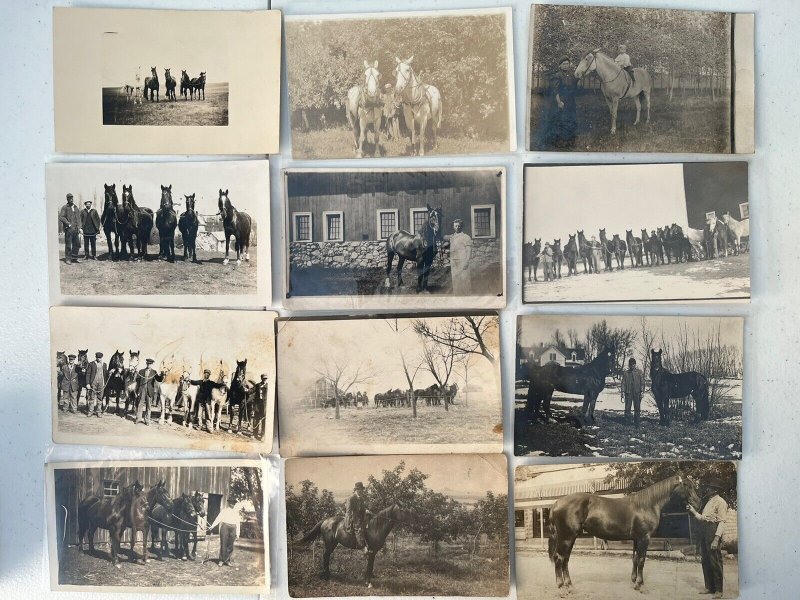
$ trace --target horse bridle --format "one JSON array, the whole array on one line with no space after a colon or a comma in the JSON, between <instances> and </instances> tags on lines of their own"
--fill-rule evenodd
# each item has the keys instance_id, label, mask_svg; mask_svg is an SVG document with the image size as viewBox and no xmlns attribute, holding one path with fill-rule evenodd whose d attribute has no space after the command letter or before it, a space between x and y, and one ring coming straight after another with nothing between
<instances>
[{"instance_id":1,"label":"horse bridle","mask_svg":"<svg viewBox=\"0 0 800 600\"><path fill-rule=\"evenodd\" d=\"M363 92L372 98L379 96L380 92L380 89L378 76L372 73L372 71L377 72L377 70L372 67L365 72L366 78L365 85L363 89ZM375 93L371 94L368 90L368 86L370 79L375 80Z\"/></svg>"},{"instance_id":2,"label":"horse bridle","mask_svg":"<svg viewBox=\"0 0 800 600\"><path fill-rule=\"evenodd\" d=\"M593 65L596 66L594 70L595 74L602 84L612 83L621 75L624 70L621 66L619 71L616 76L612 79L604 81L600 76L596 69L597 59L595 53L597 51L594 51L587 53L592 56L592 63L587 66L586 74L592 69L589 68Z\"/></svg>"},{"instance_id":3,"label":"horse bridle","mask_svg":"<svg viewBox=\"0 0 800 600\"><path fill-rule=\"evenodd\" d=\"M409 64L408 66L412 74L410 77L406 77L400 69L398 65L396 69L397 73L404 81L404 87L400 94L407 89L409 83L411 83L411 106L416 106L426 101L427 101L427 94L423 93L420 96L419 100L414 100L416 93L416 91L424 85L421 81L415 85L412 81L414 72L412 67Z\"/></svg>"}]
</instances>

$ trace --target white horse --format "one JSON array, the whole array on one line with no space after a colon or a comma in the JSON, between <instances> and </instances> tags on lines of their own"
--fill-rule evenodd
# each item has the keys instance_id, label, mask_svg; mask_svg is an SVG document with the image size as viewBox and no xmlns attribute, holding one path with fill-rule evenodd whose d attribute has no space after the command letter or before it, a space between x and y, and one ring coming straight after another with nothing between
<instances>
[{"instance_id":1,"label":"white horse","mask_svg":"<svg viewBox=\"0 0 800 600\"><path fill-rule=\"evenodd\" d=\"M215 431L219 430L222 411L223 406L227 405L228 387L228 379L227 375L221 375L217 383L223 383L225 387L213 389L211 395L211 404L209 407L211 422L211 431Z\"/></svg>"},{"instance_id":2,"label":"white horse","mask_svg":"<svg viewBox=\"0 0 800 600\"><path fill-rule=\"evenodd\" d=\"M348 123L352 130L357 158L363 158L363 147L367 137L367 130L371 125L375 142L376 154L380 151L381 143L381 123L384 105L380 84L382 77L377 68L378 64L377 59L371 66L365 59L364 86L356 85L349 89L345 103Z\"/></svg>"},{"instance_id":3,"label":"white horse","mask_svg":"<svg viewBox=\"0 0 800 600\"><path fill-rule=\"evenodd\" d=\"M395 95L401 100L406 125L411 134L411 145L412 153L417 152L416 131L419 127L419 156L425 156L425 133L428 122L430 121L432 142L433 148L437 148L437 130L441 126L442 110L442 102L440 92L435 86L422 83L415 73L411 65L414 56L404 60L395 57L396 65L395 72L396 76Z\"/></svg>"},{"instance_id":4,"label":"white horse","mask_svg":"<svg viewBox=\"0 0 800 600\"><path fill-rule=\"evenodd\" d=\"M692 248L696 253L699 261L703 257L702 251L705 241L705 234L703 230L687 227L686 237L689 241Z\"/></svg>"},{"instance_id":5,"label":"white horse","mask_svg":"<svg viewBox=\"0 0 800 600\"><path fill-rule=\"evenodd\" d=\"M742 251L742 238L748 238L748 240L744 249L749 250L749 218L743 219L739 222L728 213L723 214L723 221L735 238L734 250L737 255Z\"/></svg>"}]
</instances>

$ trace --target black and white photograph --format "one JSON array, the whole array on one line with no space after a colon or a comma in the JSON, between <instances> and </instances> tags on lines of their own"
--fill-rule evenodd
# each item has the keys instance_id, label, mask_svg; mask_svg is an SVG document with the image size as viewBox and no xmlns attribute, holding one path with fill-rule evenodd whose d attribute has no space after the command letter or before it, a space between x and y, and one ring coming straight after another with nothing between
<instances>
[{"instance_id":1,"label":"black and white photograph","mask_svg":"<svg viewBox=\"0 0 800 600\"><path fill-rule=\"evenodd\" d=\"M47 465L47 512L50 580L53 591L249 594L267 593L269 587L267 496L265 491L271 484L268 463L255 460L176 460L172 461L136 461L53 463Z\"/></svg>"},{"instance_id":2,"label":"black and white photograph","mask_svg":"<svg viewBox=\"0 0 800 600\"><path fill-rule=\"evenodd\" d=\"M387 315L381 317L355 318L280 319L278 325L280 447L282 456L310 456L348 454L405 454L471 452L501 452L503 439L500 361L499 317L490 313L469 315L404 317Z\"/></svg>"},{"instance_id":3,"label":"black and white photograph","mask_svg":"<svg viewBox=\"0 0 800 600\"><path fill-rule=\"evenodd\" d=\"M528 149L538 151L616 152L753 153L753 104L734 101L754 94L752 14L647 8L536 4L531 8L528 111ZM750 77L739 76L744 64L749 65ZM737 63L736 58L749 53L750 60Z\"/></svg>"},{"instance_id":4,"label":"black and white photograph","mask_svg":"<svg viewBox=\"0 0 800 600\"><path fill-rule=\"evenodd\" d=\"M286 222L285 307L294 309L373 308L470 308L493 309L505 307L505 218L506 172L504 167L475 167L470 169L448 168L418 169L359 169L355 170L293 169L283 170Z\"/></svg>"},{"instance_id":5,"label":"black and white photograph","mask_svg":"<svg viewBox=\"0 0 800 600\"><path fill-rule=\"evenodd\" d=\"M530 465L516 467L514 487L514 523L516 590L519 600L545 600L568 597L578 600L632 600L644 597L667 600L701 597L735 599L739 594L737 463L727 461L681 461L669 460L582 464Z\"/></svg>"},{"instance_id":6,"label":"black and white photograph","mask_svg":"<svg viewBox=\"0 0 800 600\"><path fill-rule=\"evenodd\" d=\"M518 317L515 398L515 454L531 456L571 456L676 459L738 459L742 457L744 319L737 317L613 316L524 315Z\"/></svg>"},{"instance_id":7,"label":"black and white photograph","mask_svg":"<svg viewBox=\"0 0 800 600\"><path fill-rule=\"evenodd\" d=\"M290 597L416 596L453 596L506 597L509 593L509 541L507 461L503 454L455 454L431 456L379 456L289 459L286 463L286 529L288 552L288 589Z\"/></svg>"},{"instance_id":8,"label":"black and white photograph","mask_svg":"<svg viewBox=\"0 0 800 600\"><path fill-rule=\"evenodd\" d=\"M691 163L525 166L524 173L522 276L524 303L590 302L629 302L726 301L749 302L750 296L750 223L747 162L738 161Z\"/></svg>"},{"instance_id":9,"label":"black and white photograph","mask_svg":"<svg viewBox=\"0 0 800 600\"><path fill-rule=\"evenodd\" d=\"M278 151L281 45L281 15L279 11L219 11L157 10L60 7L53 11L53 44L56 150L61 152L97 154L272 154Z\"/></svg>"},{"instance_id":10,"label":"black and white photograph","mask_svg":"<svg viewBox=\"0 0 800 600\"><path fill-rule=\"evenodd\" d=\"M66 301L181 306L262 306L270 304L271 292L269 205L269 166L266 160L244 161L163 163L48 163L46 169L51 298L54 304Z\"/></svg>"},{"instance_id":11,"label":"black and white photograph","mask_svg":"<svg viewBox=\"0 0 800 600\"><path fill-rule=\"evenodd\" d=\"M502 153L516 150L512 24L511 8L495 8L455 11L397 12L302 16L285 16L290 125L293 159L318 159Z\"/></svg>"},{"instance_id":12,"label":"black and white photograph","mask_svg":"<svg viewBox=\"0 0 800 600\"><path fill-rule=\"evenodd\" d=\"M50 311L52 380L52 414L53 440L58 443L91 444L123 446L188 448L244 452L269 452L272 448L276 370L275 359L275 313L260 311L78 307L52 307Z\"/></svg>"}]
</instances>

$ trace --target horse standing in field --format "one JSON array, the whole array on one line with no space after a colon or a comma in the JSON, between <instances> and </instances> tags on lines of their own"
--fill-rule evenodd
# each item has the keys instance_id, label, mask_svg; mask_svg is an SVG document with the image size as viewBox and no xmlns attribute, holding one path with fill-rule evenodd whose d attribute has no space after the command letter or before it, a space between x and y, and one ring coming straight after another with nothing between
<instances>
[{"instance_id":1,"label":"horse standing in field","mask_svg":"<svg viewBox=\"0 0 800 600\"><path fill-rule=\"evenodd\" d=\"M120 237L117 228L117 210L119 203L115 188L115 184L104 184L104 205L101 217L101 225L105 235L107 243L109 256L112 260L117 260L119 253Z\"/></svg>"},{"instance_id":2,"label":"horse standing in field","mask_svg":"<svg viewBox=\"0 0 800 600\"><path fill-rule=\"evenodd\" d=\"M596 246L600 247L598 242L593 243L587 240L583 230L579 230L577 233L578 239L578 246L579 254L582 260L584 268L584 274L599 273L599 262L597 258Z\"/></svg>"},{"instance_id":3,"label":"horse standing in field","mask_svg":"<svg viewBox=\"0 0 800 600\"><path fill-rule=\"evenodd\" d=\"M123 185L122 208L118 211L117 226L121 236L122 254L128 254L129 260L142 260L146 259L148 245L154 222L154 215L151 209L138 207L133 194L132 185L127 186ZM126 253L128 245L130 249L130 254ZM134 238L136 243L134 247Z\"/></svg>"},{"instance_id":4,"label":"horse standing in field","mask_svg":"<svg viewBox=\"0 0 800 600\"><path fill-rule=\"evenodd\" d=\"M541 238L537 239L535 238L533 243L527 242L523 244L523 276L526 266L528 275L527 280L531 282L531 270L533 273L533 280L538 282L537 274L538 266L540 261L541 247Z\"/></svg>"},{"instance_id":5,"label":"horse standing in field","mask_svg":"<svg viewBox=\"0 0 800 600\"><path fill-rule=\"evenodd\" d=\"M233 408L237 406L238 420L236 433L240 432L241 428L243 413L246 421L250 421L251 417L248 411L248 382L246 378L247 359L241 361L237 360L228 395L228 402L229 424L228 431L232 432L233 416ZM251 381L250 385L255 385Z\"/></svg>"},{"instance_id":6,"label":"horse standing in field","mask_svg":"<svg viewBox=\"0 0 800 600\"><path fill-rule=\"evenodd\" d=\"M184 100L189 100L189 92L191 89L191 81L186 70L182 70L181 73L180 89L180 93Z\"/></svg>"},{"instance_id":7,"label":"horse standing in field","mask_svg":"<svg viewBox=\"0 0 800 600\"><path fill-rule=\"evenodd\" d=\"M161 185L161 196L160 207L157 212L155 221L159 234L160 243L159 258L171 262L175 262L175 251L174 242L175 230L178 224L177 216L174 209L171 191L173 185L167 186Z\"/></svg>"},{"instance_id":8,"label":"horse standing in field","mask_svg":"<svg viewBox=\"0 0 800 600\"><path fill-rule=\"evenodd\" d=\"M121 488L117 495L109 498L102 498L93 495L89 496L80 502L77 509L79 544L80 551L84 552L83 539L87 538L90 554L95 555L94 540L95 531L99 528L109 531L111 560L114 567L120 568L118 555L120 551L121 539L124 531L134 513L139 517L139 511L134 508L146 500L143 491L143 487L137 480L133 484ZM135 552L131 560L135 563Z\"/></svg>"},{"instance_id":9,"label":"horse standing in field","mask_svg":"<svg viewBox=\"0 0 800 600\"><path fill-rule=\"evenodd\" d=\"M612 257L615 253L613 243L607 239L606 230L605 228L599 230L599 236L602 253L602 257L604 264L604 270L609 272L613 271Z\"/></svg>"},{"instance_id":10,"label":"horse standing in field","mask_svg":"<svg viewBox=\"0 0 800 600\"><path fill-rule=\"evenodd\" d=\"M620 498L610 498L603 495L579 492L562 497L552 506L549 519L548 552L551 560L554 564L557 588L565 587L567 595L573 586L568 567L570 556L577 536L584 532L604 540L633 540L633 548L631 581L637 591L644 585L643 570L651 536L659 526L662 511L669 501L675 499L682 506L688 503L699 510L700 500L692 483L683 475L677 474L641 490Z\"/></svg>"},{"instance_id":11,"label":"horse standing in field","mask_svg":"<svg viewBox=\"0 0 800 600\"><path fill-rule=\"evenodd\" d=\"M411 138L411 152L424 156L425 152L425 134L427 125L430 120L432 144L434 150L437 146L437 130L441 126L442 108L442 102L440 92L435 86L422 83L415 73L411 64L413 60L413 56L405 60L395 57L396 64L395 73L396 77L395 94L401 99L406 126L410 132ZM417 126L419 130L419 148L417 153Z\"/></svg>"},{"instance_id":12,"label":"horse standing in field","mask_svg":"<svg viewBox=\"0 0 800 600\"><path fill-rule=\"evenodd\" d=\"M569 239L563 251L563 255L567 263L569 276L578 274L577 269L578 248L576 240L576 235L572 234L568 234Z\"/></svg>"},{"instance_id":13,"label":"horse standing in field","mask_svg":"<svg viewBox=\"0 0 800 600\"><path fill-rule=\"evenodd\" d=\"M641 99L646 100L647 112L646 122L650 123L650 100L652 83L648 72L642 68L634 68L635 82L630 74L600 49L587 53L577 67L574 74L577 79L581 79L587 74L594 71L601 83L601 89L611 114L611 134L616 134L617 114L620 99L627 98L633 98L636 106L636 117L634 126L640 122L641 108Z\"/></svg>"},{"instance_id":14,"label":"horse standing in field","mask_svg":"<svg viewBox=\"0 0 800 600\"><path fill-rule=\"evenodd\" d=\"M737 255L741 253L744 246L744 251L749 251L749 218L738 221L728 213L723 214L723 220L726 226L734 238L734 251ZM742 239L747 237L747 243L743 244Z\"/></svg>"},{"instance_id":15,"label":"horse standing in field","mask_svg":"<svg viewBox=\"0 0 800 600\"><path fill-rule=\"evenodd\" d=\"M225 257L222 264L229 264L229 259L230 237L234 236L234 244L237 255L237 265L241 264L241 257L244 256L245 261L249 262L249 252L250 238L252 226L252 219L247 213L239 211L234 207L229 199L227 189L223 192L220 188L218 203L219 213L222 218L226 242Z\"/></svg>"},{"instance_id":16,"label":"horse standing in field","mask_svg":"<svg viewBox=\"0 0 800 600\"><path fill-rule=\"evenodd\" d=\"M651 350L650 370L651 388L659 413L660 425L670 425L669 400L673 398L684 398L691 395L695 401L696 411L699 420L708 420L710 408L709 398L708 379L700 373L693 371L675 374L668 371L663 367L662 358L662 351Z\"/></svg>"},{"instance_id":17,"label":"horse standing in field","mask_svg":"<svg viewBox=\"0 0 800 600\"><path fill-rule=\"evenodd\" d=\"M618 234L614 234L610 243L612 250L617 262L617 269L625 269L625 258L627 251L627 246L626 242L622 240Z\"/></svg>"},{"instance_id":18,"label":"horse standing in field","mask_svg":"<svg viewBox=\"0 0 800 600\"><path fill-rule=\"evenodd\" d=\"M115 413L119 415L120 407L120 398L124 398L125 393L124 360L124 353L121 351L115 351L111 357L108 364L108 378L103 392L102 403L102 409L103 413L107 412L112 396L116 399L116 408Z\"/></svg>"},{"instance_id":19,"label":"horse standing in field","mask_svg":"<svg viewBox=\"0 0 800 600\"><path fill-rule=\"evenodd\" d=\"M372 127L376 155L381 152L381 128L384 106L384 101L381 91L380 82L382 77L377 68L378 64L377 59L371 66L365 59L364 64L364 84L351 87L348 92L345 102L347 121L352 131L356 157L362 158L368 130Z\"/></svg>"},{"instance_id":20,"label":"horse standing in field","mask_svg":"<svg viewBox=\"0 0 800 600\"><path fill-rule=\"evenodd\" d=\"M206 76L206 72L201 72L199 76L190 80L190 86L191 96L193 100L195 92L197 93L197 99L200 100L200 95L202 91L203 100L205 100L205 92Z\"/></svg>"},{"instance_id":21,"label":"horse standing in field","mask_svg":"<svg viewBox=\"0 0 800 600\"><path fill-rule=\"evenodd\" d=\"M443 216L441 207L433 208L427 205L428 216L425 222L414 235L401 229L390 234L386 241L386 249L387 259L385 287L391 289L390 275L394 256L398 255L397 274L397 284L398 288L403 285L402 278L402 269L406 260L415 261L417 269L417 293L428 291L428 279L430 270L437 251L437 242L442 241L441 224Z\"/></svg>"},{"instance_id":22,"label":"horse standing in field","mask_svg":"<svg viewBox=\"0 0 800 600\"><path fill-rule=\"evenodd\" d=\"M692 260L692 254L693 250L699 254L699 242L691 240L684 233L683 228L679 225L673 223L670 228L670 235L672 240L673 246L678 258L678 262L688 262Z\"/></svg>"},{"instance_id":23,"label":"horse standing in field","mask_svg":"<svg viewBox=\"0 0 800 600\"><path fill-rule=\"evenodd\" d=\"M145 77L144 83L143 94L144 98L148 100L148 91L149 93L149 100L159 102L159 90L160 86L158 77L156 67L151 67L151 77Z\"/></svg>"},{"instance_id":24,"label":"horse standing in field","mask_svg":"<svg viewBox=\"0 0 800 600\"><path fill-rule=\"evenodd\" d=\"M644 254L648 266L654 266L658 264L658 255L656 246L657 238L648 234L647 230L643 228L641 231L641 241Z\"/></svg>"},{"instance_id":25,"label":"horse standing in field","mask_svg":"<svg viewBox=\"0 0 800 600\"><path fill-rule=\"evenodd\" d=\"M631 264L631 267L636 267L643 266L643 239L634 236L632 230L626 230L626 242L628 247Z\"/></svg>"},{"instance_id":26,"label":"horse standing in field","mask_svg":"<svg viewBox=\"0 0 800 600\"><path fill-rule=\"evenodd\" d=\"M170 69L165 69L165 86L168 100L177 101L175 90L177 83L174 77L170 73Z\"/></svg>"},{"instance_id":27,"label":"horse standing in field","mask_svg":"<svg viewBox=\"0 0 800 600\"><path fill-rule=\"evenodd\" d=\"M180 215L178 222L178 227L182 236L184 250L183 257L185 261L191 258L192 262L197 262L196 249L196 240L199 227L199 222L195 208L195 194L185 195L186 211Z\"/></svg>"}]
</instances>

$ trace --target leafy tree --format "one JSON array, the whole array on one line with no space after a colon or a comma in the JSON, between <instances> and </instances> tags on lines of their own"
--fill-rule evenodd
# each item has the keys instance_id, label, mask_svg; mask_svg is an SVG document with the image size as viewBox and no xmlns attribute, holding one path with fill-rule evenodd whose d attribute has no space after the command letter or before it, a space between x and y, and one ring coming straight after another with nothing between
<instances>
[{"instance_id":1,"label":"leafy tree","mask_svg":"<svg viewBox=\"0 0 800 600\"><path fill-rule=\"evenodd\" d=\"M259 525L263 527L263 493L261 483L261 477L259 469L248 467L235 467L231 469L231 479L229 493L234 502L242 500L249 500L253 503Z\"/></svg>"},{"instance_id":2,"label":"leafy tree","mask_svg":"<svg viewBox=\"0 0 800 600\"><path fill-rule=\"evenodd\" d=\"M309 480L305 480L299 483L299 490L295 490L294 486L288 486L286 490L286 511L287 533L291 539L299 534L309 530L320 521L341 512L341 508L336 502L331 492L324 488L320 494L317 486Z\"/></svg>"},{"instance_id":3,"label":"leafy tree","mask_svg":"<svg viewBox=\"0 0 800 600\"><path fill-rule=\"evenodd\" d=\"M405 461L401 461L397 466L390 470L384 470L380 479L370 475L366 485L367 507L373 512L377 512L397 502L406 508L413 507L424 494L427 488L425 482L428 476L417 469L413 468L407 472Z\"/></svg>"}]
</instances>

